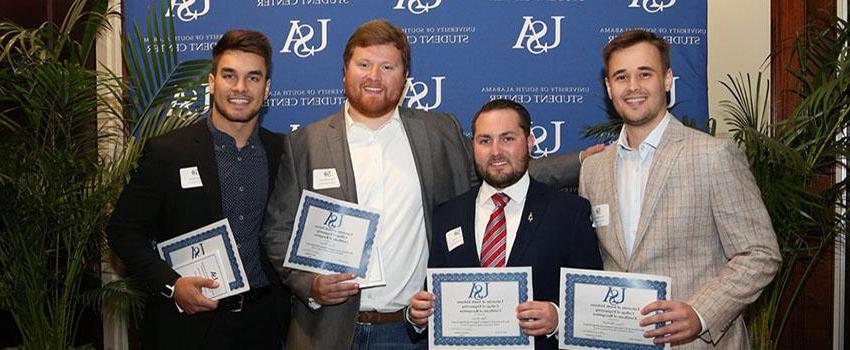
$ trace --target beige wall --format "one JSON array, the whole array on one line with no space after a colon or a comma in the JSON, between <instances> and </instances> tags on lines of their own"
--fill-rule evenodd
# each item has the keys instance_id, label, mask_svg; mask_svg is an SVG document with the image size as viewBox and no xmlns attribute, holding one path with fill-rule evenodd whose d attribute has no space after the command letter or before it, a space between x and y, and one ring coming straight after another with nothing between
<instances>
[{"instance_id":1,"label":"beige wall","mask_svg":"<svg viewBox=\"0 0 850 350\"><path fill-rule=\"evenodd\" d=\"M718 120L718 135L728 135L727 128L723 120L726 116L719 107L720 100L732 98L726 90L718 81L726 80L726 74L749 73L754 74L761 70L765 76L769 78L770 70L769 65L763 64L770 51L770 0L708 0L708 69L707 76L708 90L709 116Z\"/></svg>"}]
</instances>

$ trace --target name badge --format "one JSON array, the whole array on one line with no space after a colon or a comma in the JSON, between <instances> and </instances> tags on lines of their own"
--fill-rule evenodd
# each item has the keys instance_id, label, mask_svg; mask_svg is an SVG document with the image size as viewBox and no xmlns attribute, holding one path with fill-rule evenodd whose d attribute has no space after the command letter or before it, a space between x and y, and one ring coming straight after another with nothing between
<instances>
[{"instance_id":1,"label":"name badge","mask_svg":"<svg viewBox=\"0 0 850 350\"><path fill-rule=\"evenodd\" d=\"M313 190L319 190L333 188L340 188L340 182L335 168L327 168L323 169L313 169Z\"/></svg>"},{"instance_id":2,"label":"name badge","mask_svg":"<svg viewBox=\"0 0 850 350\"><path fill-rule=\"evenodd\" d=\"M179 170L180 176L181 185L182 189L190 189L192 188L203 187L200 175L197 167L192 167L182 168Z\"/></svg>"},{"instance_id":3,"label":"name badge","mask_svg":"<svg viewBox=\"0 0 850 350\"><path fill-rule=\"evenodd\" d=\"M601 204L592 207L592 217L593 227L604 227L608 226L610 221L609 206L608 204Z\"/></svg>"},{"instance_id":4,"label":"name badge","mask_svg":"<svg viewBox=\"0 0 850 350\"><path fill-rule=\"evenodd\" d=\"M451 251L460 246L464 243L463 239L463 235L461 227L456 228L449 231L445 234L447 246L448 251Z\"/></svg>"}]
</instances>

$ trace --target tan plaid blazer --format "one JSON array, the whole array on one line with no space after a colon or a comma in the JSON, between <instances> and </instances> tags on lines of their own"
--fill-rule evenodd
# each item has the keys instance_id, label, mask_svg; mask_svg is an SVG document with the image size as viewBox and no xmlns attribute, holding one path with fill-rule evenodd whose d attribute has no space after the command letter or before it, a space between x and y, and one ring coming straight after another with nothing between
<instances>
[{"instance_id":1,"label":"tan plaid blazer","mask_svg":"<svg viewBox=\"0 0 850 350\"><path fill-rule=\"evenodd\" d=\"M585 160L580 173L580 194L589 200L594 208L607 203L609 210L609 224L596 227L605 270L666 275L672 278L670 297L674 300L686 301L704 318L709 334L679 347L683 349L749 349L749 341L742 314L746 306L754 301L776 273L781 259L772 225L744 155L731 141L714 138L685 126L673 117L669 124L654 155L647 182L632 256L627 258L617 198L616 180L616 145L608 146L604 151Z\"/></svg>"}]
</instances>

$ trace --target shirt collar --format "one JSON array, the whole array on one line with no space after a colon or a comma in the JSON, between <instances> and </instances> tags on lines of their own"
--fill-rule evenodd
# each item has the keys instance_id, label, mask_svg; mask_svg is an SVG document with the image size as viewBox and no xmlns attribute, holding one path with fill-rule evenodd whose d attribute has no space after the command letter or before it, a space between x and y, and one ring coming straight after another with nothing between
<instances>
[{"instance_id":1,"label":"shirt collar","mask_svg":"<svg viewBox=\"0 0 850 350\"><path fill-rule=\"evenodd\" d=\"M661 138L669 123L669 121L672 117L671 113L668 111L660 122L640 145L638 145L638 149L642 151L641 146L646 145L650 147L654 150L660 145ZM618 150L624 150L631 151L635 149L630 147L627 139L626 126L624 125L621 129L617 142Z\"/></svg>"},{"instance_id":2,"label":"shirt collar","mask_svg":"<svg viewBox=\"0 0 850 350\"><path fill-rule=\"evenodd\" d=\"M217 129L212 121L211 115L207 115L206 121L208 128L212 136L214 145L218 147L225 145L235 145L236 142L234 138L230 135ZM249 137L247 141L246 146L251 146L259 144L259 122L257 124Z\"/></svg>"},{"instance_id":3,"label":"shirt collar","mask_svg":"<svg viewBox=\"0 0 850 350\"><path fill-rule=\"evenodd\" d=\"M527 170L520 179L516 183L501 190L497 190L485 181L482 184L479 190L476 203L481 206L493 201L491 200L492 195L499 192L507 194L512 201L507 203L515 202L523 207L530 183L530 178Z\"/></svg>"},{"instance_id":4,"label":"shirt collar","mask_svg":"<svg viewBox=\"0 0 850 350\"><path fill-rule=\"evenodd\" d=\"M349 112L350 104L346 99L344 106L344 115L346 127L347 130L351 130L355 126L362 129L371 131L372 130L362 123L354 121ZM395 107L393 111L389 120L375 131L378 131L390 125L397 125L400 121L400 116L398 107Z\"/></svg>"}]
</instances>

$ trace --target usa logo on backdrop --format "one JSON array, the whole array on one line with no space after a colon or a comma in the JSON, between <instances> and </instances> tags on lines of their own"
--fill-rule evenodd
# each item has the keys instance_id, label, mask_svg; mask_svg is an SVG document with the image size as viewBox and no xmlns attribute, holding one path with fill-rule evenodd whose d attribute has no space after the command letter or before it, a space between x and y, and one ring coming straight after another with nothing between
<instances>
[{"instance_id":1,"label":"usa logo on backdrop","mask_svg":"<svg viewBox=\"0 0 850 350\"><path fill-rule=\"evenodd\" d=\"M654 0L633 0L628 7L631 8L643 8L646 12L650 13L654 13L661 12L665 9L674 6L677 0L671 0L667 1L661 0L662 1Z\"/></svg>"},{"instance_id":2,"label":"usa logo on backdrop","mask_svg":"<svg viewBox=\"0 0 850 350\"><path fill-rule=\"evenodd\" d=\"M407 89L403 99L407 107L427 111L438 108L442 102L442 82L445 78L445 76L432 76L431 79L433 82L433 103L427 104L424 100L431 95L431 90L426 82L416 81L414 77L407 78Z\"/></svg>"},{"instance_id":3,"label":"usa logo on backdrop","mask_svg":"<svg viewBox=\"0 0 850 350\"><path fill-rule=\"evenodd\" d=\"M529 52L535 55L545 53L552 49L556 48L560 45L561 37L561 23L565 16L551 16L553 26L551 39L547 35L550 30L548 24L542 20L534 20L534 16L523 16L524 22L516 41L512 49L525 49Z\"/></svg>"},{"instance_id":4,"label":"usa logo on backdrop","mask_svg":"<svg viewBox=\"0 0 850 350\"><path fill-rule=\"evenodd\" d=\"M678 76L673 76L673 82L672 82L670 91L668 92L669 96L669 99L668 108L672 108L676 103L677 99L676 88L676 81L681 78Z\"/></svg>"},{"instance_id":5,"label":"usa logo on backdrop","mask_svg":"<svg viewBox=\"0 0 850 350\"><path fill-rule=\"evenodd\" d=\"M172 17L175 12L178 19L184 22L189 22L195 20L199 17L206 15L210 9L210 0L203 0L203 7L199 9L198 6L194 6L197 0L171 0L171 5L166 12L165 17Z\"/></svg>"},{"instance_id":6,"label":"usa logo on backdrop","mask_svg":"<svg viewBox=\"0 0 850 350\"><path fill-rule=\"evenodd\" d=\"M318 39L315 28L307 23L302 24L300 20L290 20L290 29L283 47L279 52L284 54L293 53L298 57L305 58L312 56L326 48L327 42L327 27L331 19L317 19L319 29ZM320 41L316 44L314 39Z\"/></svg>"},{"instance_id":7,"label":"usa logo on backdrop","mask_svg":"<svg viewBox=\"0 0 850 350\"><path fill-rule=\"evenodd\" d=\"M536 159L538 158L545 157L551 154L555 154L560 150L561 146L562 127L566 122L562 120L551 120L549 127L541 125L532 125L530 132L535 137L535 142L532 148L531 157Z\"/></svg>"},{"instance_id":8,"label":"usa logo on backdrop","mask_svg":"<svg viewBox=\"0 0 850 350\"><path fill-rule=\"evenodd\" d=\"M419 0L399 0L393 8L395 10L406 10L415 15L426 13L440 6L442 0L425 1Z\"/></svg>"}]
</instances>

